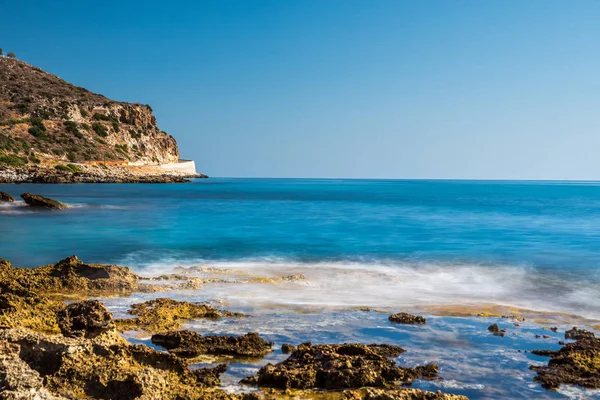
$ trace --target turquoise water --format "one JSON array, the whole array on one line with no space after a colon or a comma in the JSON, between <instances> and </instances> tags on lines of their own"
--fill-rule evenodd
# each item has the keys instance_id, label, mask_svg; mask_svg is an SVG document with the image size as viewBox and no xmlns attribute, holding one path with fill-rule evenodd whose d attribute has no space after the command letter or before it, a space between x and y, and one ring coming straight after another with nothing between
<instances>
[{"instance_id":1,"label":"turquoise water","mask_svg":"<svg viewBox=\"0 0 600 400\"><path fill-rule=\"evenodd\" d=\"M415 383L420 387L470 395L471 399L499 398L597 398L599 393L570 388L548 393L533 382L529 365L546 361L522 351L538 348L556 349L561 336L529 322L517 327L499 318L456 318L429 316L428 326L421 328L390 325L385 314L358 312L353 307L365 306L401 311L429 305L457 305L483 302L523 307L543 311L562 311L600 320L600 183L352 180L273 179L211 179L185 184L161 185L0 185L0 189L17 197L26 190L53 198L73 206L64 212L36 211L19 204L0 204L0 256L20 266L30 267L53 262L75 253L85 261L127 265L143 275L165 274L181 266L234 270L258 277L304 274L302 281L277 284L209 285L198 291L168 294L188 300L210 301L255 315L239 326L231 321L196 321L187 327L206 333L242 333L254 329L275 342L334 341L384 342L398 344L410 350L399 359L405 364L439 362L444 381ZM116 315L123 315L129 304L158 295L138 295L132 298L104 299ZM236 391L236 380L262 364L233 364L224 380ZM486 327L494 321L510 329L507 338L489 336ZM275 351L267 360L275 361L286 357ZM547 339L535 338L535 334L551 336Z\"/></svg>"},{"instance_id":2,"label":"turquoise water","mask_svg":"<svg viewBox=\"0 0 600 400\"><path fill-rule=\"evenodd\" d=\"M47 263L75 254L88 261L120 263L140 268L167 269L172 266L203 263L244 265L248 268L296 269L301 266L311 270L342 271L348 275L348 291L355 291L350 300L376 306L391 305L411 300L441 303L458 300L486 300L552 311L567 311L594 318L600 318L600 301L597 296L600 285L600 185L595 183L354 180L265 179L209 179L182 185L0 185L0 189L16 197L25 190L42 194L76 206L67 212L37 212L21 207L0 207L0 255L18 265L30 267ZM419 292L417 297L397 292L397 287L402 286ZM342 292L338 293L339 302L347 304ZM372 293L374 287L384 292Z\"/></svg>"}]
</instances>

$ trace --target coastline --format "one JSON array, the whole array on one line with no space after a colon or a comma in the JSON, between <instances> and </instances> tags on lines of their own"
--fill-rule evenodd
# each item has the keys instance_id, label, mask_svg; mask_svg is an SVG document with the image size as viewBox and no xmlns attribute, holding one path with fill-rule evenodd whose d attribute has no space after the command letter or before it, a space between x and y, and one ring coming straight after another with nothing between
<instances>
[{"instance_id":1,"label":"coastline","mask_svg":"<svg viewBox=\"0 0 600 400\"><path fill-rule=\"evenodd\" d=\"M455 376L463 375L467 382L486 378L468 369L453 371L452 364L442 359L439 369L426 347L450 348L463 341L450 345L445 330L458 330L456 340L465 335L474 336L481 349L471 353L473 363L483 363L490 345L504 347L512 354L524 356L532 349L558 350L565 325L583 319L567 320L563 315L489 305L431 309L419 325L388 322L390 311L363 308L342 310L287 310L230 310L228 303L200 302L193 298L215 285L226 285L236 292L243 284L288 285L303 281L303 276L249 276L236 280L227 279L237 271L218 271L223 278L201 277L178 270L158 276L138 275L125 266L86 263L73 256L53 264L32 269L18 268L0 260L0 346L3 350L0 366L9 376L26 371L29 378L11 389L13 394L34 390L36 395L68 397L81 391L87 396L117 398L159 398L254 399L286 398L307 399L467 399L453 393L458 389L472 391L490 384L457 384ZM369 334L380 347L365 347L360 339L355 345L345 340L300 344L320 337L297 322L323 321L339 322L384 325L386 330L406 338L381 340L386 334ZM542 388L535 389L536 368L544 379L545 363L531 359L531 384L542 399L553 392ZM333 357L331 366L302 360L315 352ZM529 320L530 316L543 315L549 321L556 317L562 321L561 329ZM300 329L287 349L289 334L274 334L291 322ZM309 376L314 372L334 375L318 384L311 383ZM358 363L350 370L336 368L338 361ZM162 389L148 382L150 378L167 383L171 389ZM28 357L29 351L45 350L46 358ZM384 376L392 365L398 375L388 382ZM62 358L53 349L83 355ZM137 396L113 397L127 388ZM92 357L84 356L94 348L107 350ZM378 378L374 381L362 374L364 369ZM354 346L349 360L344 346ZM44 370L41 364L56 365L51 371ZM495 332L490 328L498 323L502 329ZM121 366L116 370L109 365L117 362ZM95 381L101 386L86 385ZM588 332L580 327L575 332ZM388 365L388 356L395 362ZM507 310L511 315L499 315ZM406 335L416 338L408 341Z\"/></svg>"},{"instance_id":2,"label":"coastline","mask_svg":"<svg viewBox=\"0 0 600 400\"><path fill-rule=\"evenodd\" d=\"M160 166L116 166L76 164L66 164L70 167L57 169L55 165L12 167L0 165L0 184L39 183L49 184L66 183L185 183L194 178L209 178L203 174L191 174L187 172L166 170Z\"/></svg>"}]
</instances>

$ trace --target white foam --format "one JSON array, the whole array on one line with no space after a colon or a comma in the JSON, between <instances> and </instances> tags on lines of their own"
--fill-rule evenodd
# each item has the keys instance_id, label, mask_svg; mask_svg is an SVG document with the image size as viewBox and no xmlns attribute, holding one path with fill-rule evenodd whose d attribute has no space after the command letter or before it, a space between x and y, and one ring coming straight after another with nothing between
<instances>
[{"instance_id":1,"label":"white foam","mask_svg":"<svg viewBox=\"0 0 600 400\"><path fill-rule=\"evenodd\" d=\"M218 284L206 285L202 290L203 295L222 299L232 305L258 307L278 305L321 307L341 307L364 306L383 308L415 307L429 305L452 305L482 303L492 303L552 312L568 312L590 318L600 318L600 303L596 297L589 294L600 292L600 284L592 282L575 282L548 275L527 266L517 266L462 264L439 264L420 262L331 262L303 263L274 258L219 262L192 259L181 262L180 255L171 257L167 256L152 262L143 261L145 256L137 253L122 261L124 265L130 265L137 272L146 276L171 273L178 267L200 266L234 270L254 276L273 277L284 275L305 274L306 281L280 282L276 284L248 283L242 285Z\"/></svg>"}]
</instances>

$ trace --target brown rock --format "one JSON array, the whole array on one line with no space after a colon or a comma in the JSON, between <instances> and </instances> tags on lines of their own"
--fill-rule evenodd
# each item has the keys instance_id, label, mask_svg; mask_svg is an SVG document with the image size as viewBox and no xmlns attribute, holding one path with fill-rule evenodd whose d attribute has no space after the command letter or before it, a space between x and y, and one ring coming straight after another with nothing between
<instances>
[{"instance_id":1,"label":"brown rock","mask_svg":"<svg viewBox=\"0 0 600 400\"><path fill-rule=\"evenodd\" d=\"M101 334L115 329L112 316L106 309L104 305L98 301L94 300L89 300L71 304L58 313L58 325L63 335L70 337L78 337L93 338Z\"/></svg>"},{"instance_id":2,"label":"brown rock","mask_svg":"<svg viewBox=\"0 0 600 400\"><path fill-rule=\"evenodd\" d=\"M531 366L530 369L536 371L537 375L534 380L540 382L544 388L551 389L556 389L561 385L576 385L587 388L600 388L600 339L587 335L583 335L576 342L567 344L557 351L532 351L532 353L539 355L548 356L551 358L547 366Z\"/></svg>"},{"instance_id":3,"label":"brown rock","mask_svg":"<svg viewBox=\"0 0 600 400\"><path fill-rule=\"evenodd\" d=\"M284 389L314 389L318 388L327 389L336 389L368 387L394 387L397 383L410 384L415 378L431 378L436 375L434 366L411 368L398 367L395 362L387 357L397 357L405 351L401 347L389 345L371 345L353 344L331 345L319 345L313 346L310 342L298 346L288 359L275 365L269 363L259 370L257 376L244 379L241 383Z\"/></svg>"},{"instance_id":4,"label":"brown rock","mask_svg":"<svg viewBox=\"0 0 600 400\"><path fill-rule=\"evenodd\" d=\"M0 202L14 202L14 198L9 194L5 192L0 191Z\"/></svg>"},{"instance_id":5,"label":"brown rock","mask_svg":"<svg viewBox=\"0 0 600 400\"><path fill-rule=\"evenodd\" d=\"M424 317L420 316L413 315L406 313L399 313L391 315L390 315L388 319L392 322L394 323L411 324L426 324L426 320Z\"/></svg>"},{"instance_id":6,"label":"brown rock","mask_svg":"<svg viewBox=\"0 0 600 400\"><path fill-rule=\"evenodd\" d=\"M47 198L42 196L29 193L22 193L21 196L27 205L39 208L60 209L64 209L68 208L68 206L55 200Z\"/></svg>"},{"instance_id":7,"label":"brown rock","mask_svg":"<svg viewBox=\"0 0 600 400\"><path fill-rule=\"evenodd\" d=\"M595 338L595 334L584 329L579 329L575 327L574 327L570 330L565 332L565 339L570 339L579 340L585 338Z\"/></svg>"},{"instance_id":8,"label":"brown rock","mask_svg":"<svg viewBox=\"0 0 600 400\"><path fill-rule=\"evenodd\" d=\"M167 298L159 298L141 303L132 305L128 313L138 317L138 318L116 320L117 326L122 330L140 329L150 332L158 332L179 329L183 321L198 318L208 318L215 319L227 316L237 317L243 315L226 311L219 311L215 308L206 304L178 301Z\"/></svg>"},{"instance_id":9,"label":"brown rock","mask_svg":"<svg viewBox=\"0 0 600 400\"><path fill-rule=\"evenodd\" d=\"M494 336L498 336L502 337L505 335L506 331L506 329L499 329L498 323L497 325L496 323L491 325L487 328Z\"/></svg>"},{"instance_id":10,"label":"brown rock","mask_svg":"<svg viewBox=\"0 0 600 400\"><path fill-rule=\"evenodd\" d=\"M175 354L181 357L195 357L202 354L221 355L228 355L250 357L260 357L271 351L273 343L263 339L256 333L249 333L245 335L237 337L231 336L203 336L195 332L187 330L175 331L158 334L153 335L151 339L154 344L159 345L165 348L171 353Z\"/></svg>"},{"instance_id":11,"label":"brown rock","mask_svg":"<svg viewBox=\"0 0 600 400\"><path fill-rule=\"evenodd\" d=\"M296 347L290 344L283 344L281 348L282 353L285 354L289 354L295 351Z\"/></svg>"}]
</instances>

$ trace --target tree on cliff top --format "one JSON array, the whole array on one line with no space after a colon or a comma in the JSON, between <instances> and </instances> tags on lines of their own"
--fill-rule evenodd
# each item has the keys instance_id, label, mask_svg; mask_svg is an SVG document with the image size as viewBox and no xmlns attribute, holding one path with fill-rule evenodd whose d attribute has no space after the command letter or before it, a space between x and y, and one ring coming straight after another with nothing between
<instances>
[{"instance_id":1,"label":"tree on cliff top","mask_svg":"<svg viewBox=\"0 0 600 400\"><path fill-rule=\"evenodd\" d=\"M14 52L9 52L8 54L7 52L7 57L12 58L16 58L16 56Z\"/></svg>"}]
</instances>

